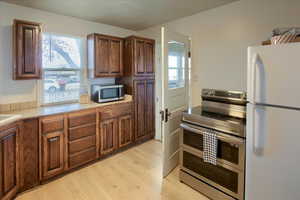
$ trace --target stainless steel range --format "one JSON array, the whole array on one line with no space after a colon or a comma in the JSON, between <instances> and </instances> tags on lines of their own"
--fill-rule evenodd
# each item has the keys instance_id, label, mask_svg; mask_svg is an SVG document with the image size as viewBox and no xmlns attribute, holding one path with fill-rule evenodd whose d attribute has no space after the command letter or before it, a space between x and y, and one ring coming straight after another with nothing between
<instances>
[{"instance_id":1,"label":"stainless steel range","mask_svg":"<svg viewBox=\"0 0 300 200\"><path fill-rule=\"evenodd\" d=\"M214 200L232 200L236 199L240 200L244 199L245 154L246 134L245 136L246 110L246 93L234 91L227 91L208 89L202 90L202 106L197 107L190 109L183 113L183 117L181 126L184 130L181 139L180 176L180 180ZM203 161L203 149L204 133L208 131L214 131L217 135L217 166Z\"/></svg>"}]
</instances>

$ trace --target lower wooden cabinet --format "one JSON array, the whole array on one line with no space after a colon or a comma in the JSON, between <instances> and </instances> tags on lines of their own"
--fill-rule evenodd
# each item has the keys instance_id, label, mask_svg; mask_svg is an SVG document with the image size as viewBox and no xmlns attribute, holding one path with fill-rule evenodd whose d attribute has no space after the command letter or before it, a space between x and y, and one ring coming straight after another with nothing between
<instances>
[{"instance_id":1,"label":"lower wooden cabinet","mask_svg":"<svg viewBox=\"0 0 300 200\"><path fill-rule=\"evenodd\" d=\"M47 179L51 177L55 176L63 172L64 170L64 132L60 131L56 132L50 133L43 135L42 136L42 179Z\"/></svg>"},{"instance_id":2,"label":"lower wooden cabinet","mask_svg":"<svg viewBox=\"0 0 300 200\"><path fill-rule=\"evenodd\" d=\"M135 140L142 140L146 138L150 138L154 136L155 130L155 83L154 79L143 79L141 80L135 80L134 83L134 87L135 109Z\"/></svg>"},{"instance_id":3,"label":"lower wooden cabinet","mask_svg":"<svg viewBox=\"0 0 300 200\"><path fill-rule=\"evenodd\" d=\"M100 154L105 155L113 152L119 148L123 147L130 144L134 141L133 132L133 105L131 102L126 104L115 105L103 107L100 111L100 139L101 137Z\"/></svg>"},{"instance_id":4,"label":"lower wooden cabinet","mask_svg":"<svg viewBox=\"0 0 300 200\"><path fill-rule=\"evenodd\" d=\"M119 147L122 147L127 145L131 143L132 143L133 139L133 131L132 126L133 128L133 122L132 115L124 115L126 116L122 116L118 119L119 123Z\"/></svg>"},{"instance_id":5,"label":"lower wooden cabinet","mask_svg":"<svg viewBox=\"0 0 300 200\"><path fill-rule=\"evenodd\" d=\"M44 117L40 119L40 179L43 181L60 174L60 173L64 172L65 150L65 119L64 115L53 115L55 116Z\"/></svg>"},{"instance_id":6,"label":"lower wooden cabinet","mask_svg":"<svg viewBox=\"0 0 300 200\"><path fill-rule=\"evenodd\" d=\"M100 154L103 155L107 154L112 152L118 148L118 119L116 118L111 119L105 120L100 122L100 131L101 149Z\"/></svg>"},{"instance_id":7,"label":"lower wooden cabinet","mask_svg":"<svg viewBox=\"0 0 300 200\"><path fill-rule=\"evenodd\" d=\"M67 140L67 169L74 168L82 165L91 161L96 160L99 156L99 130L97 122L99 119L99 115L95 109L80 111L68 114L68 130L67 135L68 133Z\"/></svg>"},{"instance_id":8,"label":"lower wooden cabinet","mask_svg":"<svg viewBox=\"0 0 300 200\"><path fill-rule=\"evenodd\" d=\"M34 187L35 185L36 187L39 183L39 120L38 118L35 118L31 119L27 119L23 121L21 130L20 139L20 191L24 191Z\"/></svg>"},{"instance_id":9,"label":"lower wooden cabinet","mask_svg":"<svg viewBox=\"0 0 300 200\"><path fill-rule=\"evenodd\" d=\"M134 142L134 121L133 104L130 102L81 111L24 120L23 121L0 127L0 200L12 200L18 192L22 192L72 169L83 165L89 162L94 161L101 157L109 154Z\"/></svg>"},{"instance_id":10,"label":"lower wooden cabinet","mask_svg":"<svg viewBox=\"0 0 300 200\"><path fill-rule=\"evenodd\" d=\"M20 182L19 175L19 125L13 125L9 126L0 128L0 200L8 200L12 199L17 193L19 186L19 180Z\"/></svg>"}]
</instances>

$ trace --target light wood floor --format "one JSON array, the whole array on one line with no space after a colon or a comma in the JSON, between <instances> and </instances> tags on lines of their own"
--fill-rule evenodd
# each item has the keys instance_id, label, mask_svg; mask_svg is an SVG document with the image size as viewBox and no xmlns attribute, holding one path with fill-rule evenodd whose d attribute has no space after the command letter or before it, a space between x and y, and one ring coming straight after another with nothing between
<instances>
[{"instance_id":1,"label":"light wood floor","mask_svg":"<svg viewBox=\"0 0 300 200\"><path fill-rule=\"evenodd\" d=\"M175 169L166 179L162 179L162 144L153 140L99 162L77 171L63 177L19 196L16 200L208 200L208 199L184 184L180 183L178 179L178 169Z\"/></svg>"}]
</instances>

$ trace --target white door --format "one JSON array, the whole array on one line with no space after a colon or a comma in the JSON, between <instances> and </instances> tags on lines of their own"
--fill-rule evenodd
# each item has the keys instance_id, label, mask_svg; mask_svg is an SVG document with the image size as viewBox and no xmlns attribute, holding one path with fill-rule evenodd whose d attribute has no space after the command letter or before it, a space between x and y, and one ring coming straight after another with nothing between
<instances>
[{"instance_id":1,"label":"white door","mask_svg":"<svg viewBox=\"0 0 300 200\"><path fill-rule=\"evenodd\" d=\"M299 90L300 58L299 54L300 50L300 43L292 43L290 44L274 45L255 47L249 47L248 52L248 100L252 103L256 103L272 105L278 105L287 107L300 108L300 94Z\"/></svg>"},{"instance_id":2,"label":"white door","mask_svg":"<svg viewBox=\"0 0 300 200\"><path fill-rule=\"evenodd\" d=\"M299 168L300 162L300 155L299 157L300 147L299 143L300 139L299 129L300 131L300 125L299 121L300 117L300 110L287 109L276 107L260 106L251 104L247 104L247 132L246 181L245 200L293 200L300 199L300 191L299 187L300 183L300 172Z\"/></svg>"},{"instance_id":3,"label":"white door","mask_svg":"<svg viewBox=\"0 0 300 200\"><path fill-rule=\"evenodd\" d=\"M180 127L182 113L188 106L188 90L189 92L188 79L188 63L189 41L188 37L170 31L163 27L162 28L162 98L162 111L164 111L164 120L162 121L163 159L163 176L166 177L179 163L179 137L182 130Z\"/></svg>"}]
</instances>

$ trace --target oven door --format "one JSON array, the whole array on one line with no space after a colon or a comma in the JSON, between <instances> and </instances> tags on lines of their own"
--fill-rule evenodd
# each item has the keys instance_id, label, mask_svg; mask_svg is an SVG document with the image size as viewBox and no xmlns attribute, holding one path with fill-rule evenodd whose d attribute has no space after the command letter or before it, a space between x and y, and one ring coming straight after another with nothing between
<instances>
[{"instance_id":1,"label":"oven door","mask_svg":"<svg viewBox=\"0 0 300 200\"><path fill-rule=\"evenodd\" d=\"M203 132L208 130L208 129L196 126L190 124L182 123L183 133L181 136L181 145L182 149L180 159L181 169L194 176L228 194L235 198L243 199L244 193L244 177L245 155L245 140L237 137L218 132L217 133L218 142L217 159L217 164L216 166L203 161Z\"/></svg>"}]
</instances>

